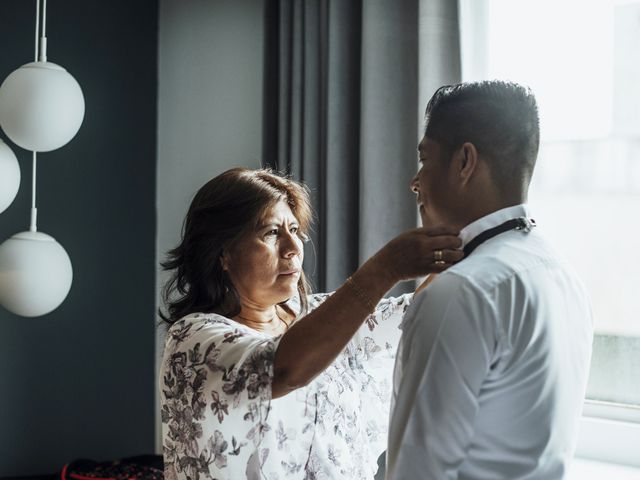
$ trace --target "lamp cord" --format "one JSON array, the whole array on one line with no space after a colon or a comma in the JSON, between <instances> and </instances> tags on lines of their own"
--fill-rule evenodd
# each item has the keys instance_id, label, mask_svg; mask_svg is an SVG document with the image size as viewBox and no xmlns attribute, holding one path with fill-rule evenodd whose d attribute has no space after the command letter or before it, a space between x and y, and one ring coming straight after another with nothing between
<instances>
[{"instance_id":1,"label":"lamp cord","mask_svg":"<svg viewBox=\"0 0 640 480\"><path fill-rule=\"evenodd\" d=\"M46 26L46 22L47 0L42 0L36 0L36 23L35 46L35 61L46 62L47 60L47 49ZM40 5L41 1L42 1L42 15ZM40 33L40 26L42 26L42 33ZM40 22L41 15L42 17L42 22Z\"/></svg>"},{"instance_id":2,"label":"lamp cord","mask_svg":"<svg viewBox=\"0 0 640 480\"><path fill-rule=\"evenodd\" d=\"M40 17L40 0L36 0L36 19L35 40L35 57L34 61L38 62L39 44L39 31L40 27L39 23Z\"/></svg>"},{"instance_id":3,"label":"lamp cord","mask_svg":"<svg viewBox=\"0 0 640 480\"><path fill-rule=\"evenodd\" d=\"M47 0L43 0L43 6L42 33L43 37L46 37L46 20L47 4Z\"/></svg>"},{"instance_id":4,"label":"lamp cord","mask_svg":"<svg viewBox=\"0 0 640 480\"><path fill-rule=\"evenodd\" d=\"M35 61L42 61L46 62L46 0L43 0L42 25L42 36L40 36L40 18L41 14L40 5L40 0L36 0L36 20L35 43ZM32 153L32 200L30 222L30 226L29 230L32 232L37 232L37 218L36 195L36 184L37 154L34 150Z\"/></svg>"},{"instance_id":5,"label":"lamp cord","mask_svg":"<svg viewBox=\"0 0 640 480\"><path fill-rule=\"evenodd\" d=\"M37 219L36 196L36 169L37 165L36 158L36 153L34 150L32 153L32 200L31 213L30 232L37 232Z\"/></svg>"},{"instance_id":6,"label":"lamp cord","mask_svg":"<svg viewBox=\"0 0 640 480\"><path fill-rule=\"evenodd\" d=\"M47 49L46 26L47 2L47 0L43 0L42 23L42 36L40 40L40 61L45 62L47 61Z\"/></svg>"}]
</instances>

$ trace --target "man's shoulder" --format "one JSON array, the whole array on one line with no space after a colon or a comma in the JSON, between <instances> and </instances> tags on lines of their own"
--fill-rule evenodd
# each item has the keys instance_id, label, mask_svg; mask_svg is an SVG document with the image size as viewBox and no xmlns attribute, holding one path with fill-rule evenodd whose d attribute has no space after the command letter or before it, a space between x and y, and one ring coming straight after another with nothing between
<instances>
[{"instance_id":1,"label":"man's shoulder","mask_svg":"<svg viewBox=\"0 0 640 480\"><path fill-rule=\"evenodd\" d=\"M467 258L450 268L447 272L450 275L463 279L468 283L472 284L485 291L489 291L511 279L525 276L530 272L542 269L551 269L557 271L563 271L572 276L574 271L560 253L547 241L543 235L535 231L529 234L513 231L505 234L480 246Z\"/></svg>"},{"instance_id":2,"label":"man's shoulder","mask_svg":"<svg viewBox=\"0 0 640 480\"><path fill-rule=\"evenodd\" d=\"M420 315L425 309L443 315L448 309L460 307L475 310L489 307L495 303L497 296L513 297L517 292L519 297L538 296L547 289L554 279L563 278L571 285L583 285L573 269L561 255L557 253L541 235L532 233L523 238L519 232L512 232L495 241L481 245L467 258L445 271L420 294L414 299L412 313Z\"/></svg>"},{"instance_id":3,"label":"man's shoulder","mask_svg":"<svg viewBox=\"0 0 640 480\"><path fill-rule=\"evenodd\" d=\"M482 287L476 283L474 278L454 271L450 269L440 274L426 289L415 296L403 320L403 325L410 323L411 319L427 316L445 316L450 309L462 304L470 308L472 304L483 303L485 296Z\"/></svg>"}]
</instances>

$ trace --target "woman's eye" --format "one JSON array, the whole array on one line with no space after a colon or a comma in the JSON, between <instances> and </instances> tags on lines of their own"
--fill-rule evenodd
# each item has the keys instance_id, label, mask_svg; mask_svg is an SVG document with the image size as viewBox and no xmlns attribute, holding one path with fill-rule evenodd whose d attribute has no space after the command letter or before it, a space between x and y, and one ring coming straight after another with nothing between
<instances>
[{"instance_id":1,"label":"woman's eye","mask_svg":"<svg viewBox=\"0 0 640 480\"><path fill-rule=\"evenodd\" d=\"M290 233L293 234L297 234L299 229L297 228L299 227L293 227L290 229Z\"/></svg>"},{"instance_id":2,"label":"woman's eye","mask_svg":"<svg viewBox=\"0 0 640 480\"><path fill-rule=\"evenodd\" d=\"M276 229L274 229L269 231L264 235L269 236L277 236L278 234L278 230Z\"/></svg>"}]
</instances>

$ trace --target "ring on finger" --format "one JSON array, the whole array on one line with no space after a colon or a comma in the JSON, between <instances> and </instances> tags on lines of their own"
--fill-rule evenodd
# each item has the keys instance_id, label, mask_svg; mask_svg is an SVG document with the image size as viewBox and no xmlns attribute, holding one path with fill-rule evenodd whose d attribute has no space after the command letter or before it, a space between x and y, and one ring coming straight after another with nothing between
<instances>
[{"instance_id":1,"label":"ring on finger","mask_svg":"<svg viewBox=\"0 0 640 480\"><path fill-rule=\"evenodd\" d=\"M443 251L441 250L435 250L434 253L434 260L437 261L441 261L443 258Z\"/></svg>"},{"instance_id":2,"label":"ring on finger","mask_svg":"<svg viewBox=\"0 0 640 480\"><path fill-rule=\"evenodd\" d=\"M434 263L434 265L445 265L446 262L443 260L435 260Z\"/></svg>"}]
</instances>

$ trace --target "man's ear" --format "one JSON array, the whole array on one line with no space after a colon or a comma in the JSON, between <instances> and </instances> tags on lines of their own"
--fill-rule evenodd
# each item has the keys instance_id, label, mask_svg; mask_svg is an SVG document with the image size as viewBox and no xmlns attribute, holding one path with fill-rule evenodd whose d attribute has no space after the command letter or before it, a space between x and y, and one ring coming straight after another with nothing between
<instances>
[{"instance_id":1,"label":"man's ear","mask_svg":"<svg viewBox=\"0 0 640 480\"><path fill-rule=\"evenodd\" d=\"M464 142L458 151L459 158L458 161L459 169L458 174L461 181L462 185L468 185L475 172L478 167L478 152L475 146L469 142Z\"/></svg>"}]
</instances>

